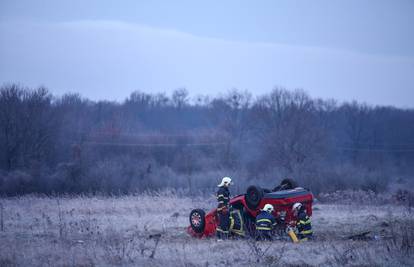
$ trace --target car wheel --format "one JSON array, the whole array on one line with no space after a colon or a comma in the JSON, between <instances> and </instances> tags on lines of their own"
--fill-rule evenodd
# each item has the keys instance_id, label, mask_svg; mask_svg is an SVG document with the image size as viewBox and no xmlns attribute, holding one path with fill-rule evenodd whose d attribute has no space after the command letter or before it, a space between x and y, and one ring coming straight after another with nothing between
<instances>
[{"instance_id":1,"label":"car wheel","mask_svg":"<svg viewBox=\"0 0 414 267\"><path fill-rule=\"evenodd\" d=\"M292 179L286 178L281 181L280 185L276 186L273 190L274 192L277 191L293 189L297 187L299 187L298 186L297 182Z\"/></svg>"},{"instance_id":2,"label":"car wheel","mask_svg":"<svg viewBox=\"0 0 414 267\"><path fill-rule=\"evenodd\" d=\"M249 186L246 193L245 198L247 206L251 209L256 209L260 203L260 202L263 197L263 189L257 186Z\"/></svg>"},{"instance_id":3,"label":"car wheel","mask_svg":"<svg viewBox=\"0 0 414 267\"><path fill-rule=\"evenodd\" d=\"M298 187L298 186L297 182L292 179L286 178L288 179L283 179L281 183L281 185L285 185L286 189L293 189L297 187Z\"/></svg>"},{"instance_id":4,"label":"car wheel","mask_svg":"<svg viewBox=\"0 0 414 267\"><path fill-rule=\"evenodd\" d=\"M189 220L192 228L196 233L201 233L204 231L205 225L205 212L201 209L195 209L190 212Z\"/></svg>"}]
</instances>

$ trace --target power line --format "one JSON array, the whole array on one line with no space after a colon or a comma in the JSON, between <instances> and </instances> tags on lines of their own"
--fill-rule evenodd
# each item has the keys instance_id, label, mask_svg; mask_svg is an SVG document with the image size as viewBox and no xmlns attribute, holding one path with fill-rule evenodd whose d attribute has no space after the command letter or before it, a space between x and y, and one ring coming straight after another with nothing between
<instances>
[{"instance_id":1,"label":"power line","mask_svg":"<svg viewBox=\"0 0 414 267\"><path fill-rule=\"evenodd\" d=\"M215 146L228 145L225 143L175 143L120 143L102 142L84 141L86 142L82 142L82 144L92 145L113 146L124 146L145 147L167 147L186 146Z\"/></svg>"},{"instance_id":2,"label":"power line","mask_svg":"<svg viewBox=\"0 0 414 267\"><path fill-rule=\"evenodd\" d=\"M221 142L199 143L139 143L122 143L106 142L88 141L84 141L79 143L82 144L96 146L109 146L132 147L168 147L189 146L198 147L219 146L225 146L229 143ZM390 153L394 152L403 153L414 153L414 149L391 149L369 148L360 148L344 147L339 146L332 148L336 150L351 151L376 152L386 152ZM240 142L246 144L255 144L252 142ZM75 144L80 144L78 143L72 143Z\"/></svg>"},{"instance_id":3,"label":"power line","mask_svg":"<svg viewBox=\"0 0 414 267\"><path fill-rule=\"evenodd\" d=\"M344 142L344 144L354 145L358 145L375 146L381 146L379 145L391 147L392 146L406 146L410 147L414 146L414 142L402 143L393 143L385 142L381 143L363 142L353 142L349 141L351 142Z\"/></svg>"},{"instance_id":4,"label":"power line","mask_svg":"<svg viewBox=\"0 0 414 267\"><path fill-rule=\"evenodd\" d=\"M129 133L114 134L109 132L101 131L99 132L92 132L94 133L86 132L73 132L73 133L78 135L93 136L115 136L118 138L126 137L147 138L196 138L207 137L211 137L211 135L205 134L162 134L158 133L146 134L127 134Z\"/></svg>"},{"instance_id":5,"label":"power line","mask_svg":"<svg viewBox=\"0 0 414 267\"><path fill-rule=\"evenodd\" d=\"M369 148L359 148L341 147L337 147L336 149L348 151L358 151L375 152L402 152L402 153L406 152L411 153L409 152L414 152L414 149L387 149Z\"/></svg>"}]
</instances>

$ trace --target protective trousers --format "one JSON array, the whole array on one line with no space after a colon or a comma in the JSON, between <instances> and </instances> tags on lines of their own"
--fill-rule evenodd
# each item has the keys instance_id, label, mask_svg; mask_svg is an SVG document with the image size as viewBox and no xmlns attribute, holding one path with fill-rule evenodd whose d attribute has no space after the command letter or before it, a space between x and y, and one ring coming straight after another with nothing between
<instances>
[{"instance_id":1,"label":"protective trousers","mask_svg":"<svg viewBox=\"0 0 414 267\"><path fill-rule=\"evenodd\" d=\"M271 241L273 240L272 232L269 230L258 230L256 234L257 234L256 239L256 240Z\"/></svg>"},{"instance_id":2,"label":"protective trousers","mask_svg":"<svg viewBox=\"0 0 414 267\"><path fill-rule=\"evenodd\" d=\"M217 229L217 237L220 239L227 239L229 235L230 217L230 212L229 214L228 210L223 210L218 212L219 222Z\"/></svg>"}]
</instances>

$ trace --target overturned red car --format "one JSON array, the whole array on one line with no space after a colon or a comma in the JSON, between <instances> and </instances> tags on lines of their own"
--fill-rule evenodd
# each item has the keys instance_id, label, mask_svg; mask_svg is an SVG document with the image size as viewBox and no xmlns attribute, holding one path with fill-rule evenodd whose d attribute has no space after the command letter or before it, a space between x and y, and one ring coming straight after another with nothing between
<instances>
[{"instance_id":1,"label":"overturned red car","mask_svg":"<svg viewBox=\"0 0 414 267\"><path fill-rule=\"evenodd\" d=\"M284 229L294 218L292 210L293 204L297 202L301 203L305 206L307 214L310 216L312 215L312 208L313 196L309 189L298 187L296 183L290 179L284 179L280 184L272 190L263 189L257 186L249 186L245 194L241 194L231 198L229 203L232 210L237 210L242 214L245 228L248 234L253 235L255 231L255 218L265 204L272 204L274 208L273 214L278 222L278 227ZM193 209L189 216L190 226L188 226L187 231L191 236L200 238L214 236L216 232L216 227L219 222L216 208L206 214L202 209Z\"/></svg>"}]
</instances>

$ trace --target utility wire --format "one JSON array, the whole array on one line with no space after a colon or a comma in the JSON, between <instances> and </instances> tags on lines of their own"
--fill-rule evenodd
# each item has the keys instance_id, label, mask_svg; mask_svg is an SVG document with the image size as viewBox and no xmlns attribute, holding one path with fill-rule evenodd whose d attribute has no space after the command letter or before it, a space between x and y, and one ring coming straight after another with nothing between
<instances>
[{"instance_id":1,"label":"utility wire","mask_svg":"<svg viewBox=\"0 0 414 267\"><path fill-rule=\"evenodd\" d=\"M167 147L184 146L216 146L227 145L227 143L120 143L102 142L84 141L86 142L82 142L82 144L91 145L113 146L124 146L145 147L162 147L169 146Z\"/></svg>"},{"instance_id":2,"label":"utility wire","mask_svg":"<svg viewBox=\"0 0 414 267\"><path fill-rule=\"evenodd\" d=\"M339 150L350 151L358 151L375 152L402 152L402 153L406 152L411 153L409 152L414 152L414 149L387 149L369 148L359 148L341 147L340 147L335 148Z\"/></svg>"},{"instance_id":3,"label":"utility wire","mask_svg":"<svg viewBox=\"0 0 414 267\"><path fill-rule=\"evenodd\" d=\"M350 142L346 142L343 144L352 145L356 144L361 145L373 146L377 146L381 145L390 147L393 146L408 146L410 147L414 146L414 142L402 143L391 143L385 142L381 144L376 143L362 142L354 142L348 141Z\"/></svg>"},{"instance_id":4,"label":"utility wire","mask_svg":"<svg viewBox=\"0 0 414 267\"><path fill-rule=\"evenodd\" d=\"M217 146L223 146L228 145L228 143L222 142L200 143L125 143L101 142L89 141L85 141L80 143L82 144L96 146L112 146L129 147L127 146L134 147L166 147L189 146L200 147ZM350 151L378 152L385 152L392 153L390 152L407 153L414 153L414 149L390 149L368 148L363 148L341 147L339 146L334 148L335 150ZM247 144L251 144L254 142L241 142Z\"/></svg>"}]
</instances>

